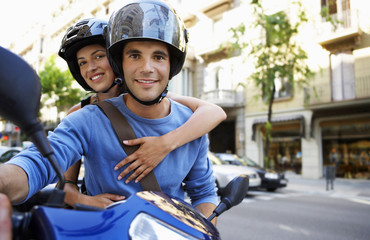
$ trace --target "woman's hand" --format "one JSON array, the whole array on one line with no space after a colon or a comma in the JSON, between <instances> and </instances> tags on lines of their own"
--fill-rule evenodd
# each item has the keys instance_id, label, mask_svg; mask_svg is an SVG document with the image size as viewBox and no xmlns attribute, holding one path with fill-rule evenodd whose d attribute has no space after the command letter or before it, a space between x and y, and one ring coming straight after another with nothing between
<instances>
[{"instance_id":1,"label":"woman's hand","mask_svg":"<svg viewBox=\"0 0 370 240\"><path fill-rule=\"evenodd\" d=\"M90 196L82 194L80 195L80 199L78 202L78 203L91 206L102 208L105 208L114 202L123 200L126 198L123 196L113 194L105 193L104 194L100 194L95 196Z\"/></svg>"},{"instance_id":2,"label":"woman's hand","mask_svg":"<svg viewBox=\"0 0 370 240\"><path fill-rule=\"evenodd\" d=\"M135 152L128 156L115 166L115 170L119 169L125 165L131 163L131 164L118 175L118 180L120 180L127 175L131 171L135 170L127 179L124 183L128 183L136 178L135 182L138 182L142 179L159 164L174 147L168 142L166 135L158 137L145 137L136 139L128 140L123 141L124 144L129 146L138 145L142 145Z\"/></svg>"}]
</instances>

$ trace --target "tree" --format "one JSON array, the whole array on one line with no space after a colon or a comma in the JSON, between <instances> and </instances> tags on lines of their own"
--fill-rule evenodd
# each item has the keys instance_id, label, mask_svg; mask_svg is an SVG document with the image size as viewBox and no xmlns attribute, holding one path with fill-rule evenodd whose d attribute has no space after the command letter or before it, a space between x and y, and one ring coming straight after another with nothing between
<instances>
[{"instance_id":1,"label":"tree","mask_svg":"<svg viewBox=\"0 0 370 240\"><path fill-rule=\"evenodd\" d=\"M41 82L42 88L42 94L46 97L42 100L44 102L49 99L56 99L55 104L57 108L58 112L67 111L70 107L74 105L80 101L83 94L81 90L76 88L72 88L72 84L74 80L73 76L71 74L68 70L62 72L55 64L55 57L53 54L45 64L43 70L39 74Z\"/></svg>"},{"instance_id":2,"label":"tree","mask_svg":"<svg viewBox=\"0 0 370 240\"><path fill-rule=\"evenodd\" d=\"M314 75L307 65L305 61L308 58L306 52L295 42L295 37L298 33L299 28L307 19L303 10L301 3L297 2L298 9L296 22L292 24L286 13L282 11L269 15L265 14L262 6L258 0L253 0L251 4L254 10L255 21L253 21L252 29L260 29L262 32L262 37L256 42L251 43L244 40L247 35L248 37L247 28L244 23L235 28L230 29L233 35L232 39L231 52L239 51L249 49L247 56L254 59L254 71L249 77L261 91L261 96L264 103L268 105L267 121L265 126L266 130L264 149L264 156L265 164L268 164L268 155L270 139L272 108L274 101L276 90L276 81L286 81L294 93L295 86L302 88L309 85L309 79Z\"/></svg>"}]
</instances>

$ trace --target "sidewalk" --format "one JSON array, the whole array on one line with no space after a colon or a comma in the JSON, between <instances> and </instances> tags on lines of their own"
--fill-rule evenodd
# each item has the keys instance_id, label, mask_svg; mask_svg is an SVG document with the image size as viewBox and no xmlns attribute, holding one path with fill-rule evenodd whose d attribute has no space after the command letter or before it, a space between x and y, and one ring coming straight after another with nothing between
<instances>
[{"instance_id":1,"label":"sidewalk","mask_svg":"<svg viewBox=\"0 0 370 240\"><path fill-rule=\"evenodd\" d=\"M285 176L289 181L285 189L289 191L310 192L316 192L324 194L333 194L337 195L337 194L350 197L351 196L361 197L365 198L370 199L370 180L335 178L333 186L333 190L331 190L329 184L329 190L326 190L326 179L322 178L323 179L308 179L304 178L300 175L290 172L286 172Z\"/></svg>"}]
</instances>

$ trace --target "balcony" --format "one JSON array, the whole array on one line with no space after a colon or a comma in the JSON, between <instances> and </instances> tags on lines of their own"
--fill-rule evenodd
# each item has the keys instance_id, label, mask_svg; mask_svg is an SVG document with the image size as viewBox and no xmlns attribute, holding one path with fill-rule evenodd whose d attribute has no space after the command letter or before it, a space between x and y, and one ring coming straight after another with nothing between
<instances>
[{"instance_id":1,"label":"balcony","mask_svg":"<svg viewBox=\"0 0 370 240\"><path fill-rule=\"evenodd\" d=\"M207 101L218 105L225 108L236 107L241 107L245 105L245 102L244 91L240 92L233 90L217 89L215 89L210 91L204 92L202 93L200 98Z\"/></svg>"},{"instance_id":2,"label":"balcony","mask_svg":"<svg viewBox=\"0 0 370 240\"><path fill-rule=\"evenodd\" d=\"M345 51L352 49L356 49L356 47L360 45L362 31L360 29L357 19L358 19L358 15L356 11L352 9L348 9L340 12L341 13L331 15L332 18L340 21L336 28L329 22L322 22L318 29L317 35L319 40L318 43L325 49L331 52Z\"/></svg>"},{"instance_id":3,"label":"balcony","mask_svg":"<svg viewBox=\"0 0 370 240\"><path fill-rule=\"evenodd\" d=\"M310 97L309 96L308 105L312 107L319 105L323 105L331 103L347 103L356 102L362 100L370 100L370 75L359 77L355 79L355 97L350 99L345 99L333 101L333 97L332 88L330 82L320 83L313 85L306 89L305 96L308 100L308 93Z\"/></svg>"}]
</instances>

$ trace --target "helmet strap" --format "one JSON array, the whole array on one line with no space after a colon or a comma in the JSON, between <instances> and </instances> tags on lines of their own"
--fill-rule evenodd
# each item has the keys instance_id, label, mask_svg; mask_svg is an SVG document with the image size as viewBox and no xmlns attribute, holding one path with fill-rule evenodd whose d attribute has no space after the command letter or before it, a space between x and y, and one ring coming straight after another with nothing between
<instances>
[{"instance_id":1,"label":"helmet strap","mask_svg":"<svg viewBox=\"0 0 370 240\"><path fill-rule=\"evenodd\" d=\"M138 102L144 105L148 105L146 106L153 105L159 103L166 97L168 90L168 85L167 85L162 93L155 99L151 101L143 101L139 99L127 88L127 92Z\"/></svg>"},{"instance_id":2,"label":"helmet strap","mask_svg":"<svg viewBox=\"0 0 370 240\"><path fill-rule=\"evenodd\" d=\"M103 91L95 91L95 90L91 92L98 93L106 93L116 85L120 85L119 86L123 84L123 82L122 78L115 78L111 86L105 90Z\"/></svg>"}]
</instances>

